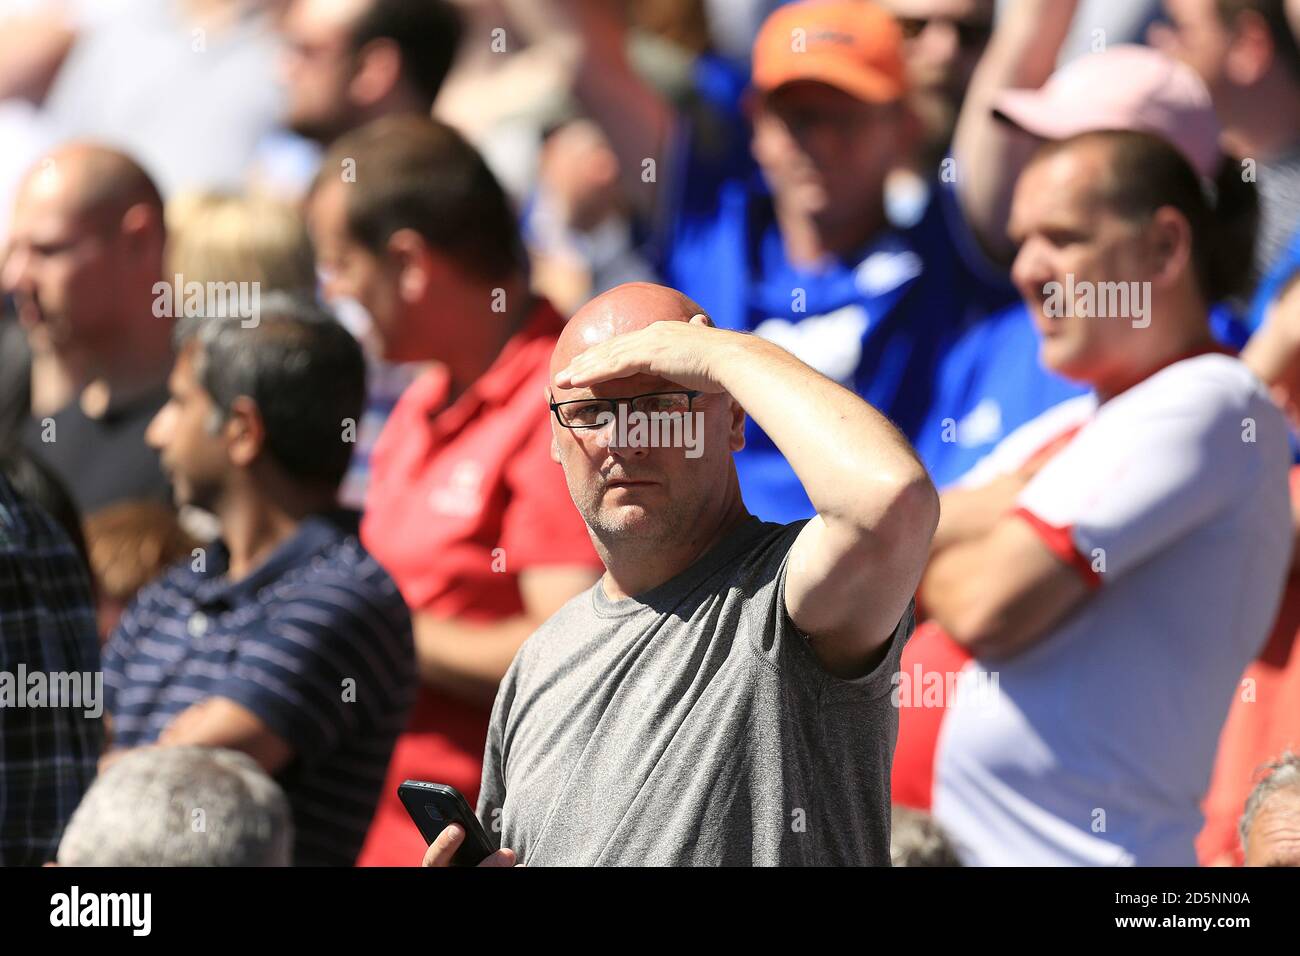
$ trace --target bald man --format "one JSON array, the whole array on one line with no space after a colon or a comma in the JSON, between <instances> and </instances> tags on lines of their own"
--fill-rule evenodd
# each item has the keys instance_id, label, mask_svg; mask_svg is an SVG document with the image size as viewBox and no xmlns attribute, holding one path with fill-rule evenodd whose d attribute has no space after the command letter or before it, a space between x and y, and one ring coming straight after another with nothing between
<instances>
[{"instance_id":1,"label":"bald man","mask_svg":"<svg viewBox=\"0 0 1300 956\"><path fill-rule=\"evenodd\" d=\"M764 339L715 327L696 304L670 288L630 283L596 298L573 317L558 340L551 364L552 451L606 569L600 581L568 603L525 642L500 687L490 727L477 815L502 840L489 865L699 865L878 864L889 863L889 775L896 730L891 679L914 622L911 601L938 517L937 495L902 434L864 401ZM743 505L732 454L742 447L747 413L772 437L801 480L818 514L787 526L760 522ZM433 841L424 864L445 864L464 838L454 825Z\"/></svg>"},{"instance_id":2,"label":"bald man","mask_svg":"<svg viewBox=\"0 0 1300 956\"><path fill-rule=\"evenodd\" d=\"M147 173L128 156L97 145L78 143L62 147L39 160L23 179L15 204L10 239L0 281L14 297L20 323L26 328L33 353L33 416L24 429L22 442L59 474L84 514L125 498L169 499L168 484L143 436L146 425L166 400L166 380L171 364L171 316L155 316L154 285L161 280L165 236L162 199ZM52 379L57 381L55 398L42 385Z\"/></svg>"}]
</instances>

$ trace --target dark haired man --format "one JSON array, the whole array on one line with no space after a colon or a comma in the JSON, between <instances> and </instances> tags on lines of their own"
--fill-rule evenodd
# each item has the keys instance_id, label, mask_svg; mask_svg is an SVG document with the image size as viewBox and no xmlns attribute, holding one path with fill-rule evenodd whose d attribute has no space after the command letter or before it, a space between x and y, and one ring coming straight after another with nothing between
<instances>
[{"instance_id":1,"label":"dark haired man","mask_svg":"<svg viewBox=\"0 0 1300 956\"><path fill-rule=\"evenodd\" d=\"M1207 85L1222 126L1225 151L1243 161L1242 175L1259 184L1261 221L1255 261L1257 279L1278 262L1300 219L1300 47L1287 15L1288 0L1164 0L1170 26L1152 28L1153 43L1191 65ZM1263 318L1258 309L1251 319L1252 328Z\"/></svg>"},{"instance_id":2,"label":"dark haired man","mask_svg":"<svg viewBox=\"0 0 1300 956\"><path fill-rule=\"evenodd\" d=\"M428 115L439 90L452 65L463 26L455 6L445 0L294 0L286 13L282 28L288 50L284 69L288 96L286 124L299 134L326 146L342 134L380 117L395 115Z\"/></svg>"},{"instance_id":3,"label":"dark haired man","mask_svg":"<svg viewBox=\"0 0 1300 956\"><path fill-rule=\"evenodd\" d=\"M1043 365L1092 389L1053 408L1013 432L952 491L947 492L919 598L940 625L976 658L947 714L936 757L934 816L958 844L964 863L984 865L1195 865L1193 846L1218 737L1236 681L1265 640L1278 605L1291 545L1286 425L1257 378L1213 342L1207 307L1239 284L1249 268L1248 256L1222 248L1236 237L1218 226L1195 171L1173 146L1148 133L1102 130L1045 145L1019 177L1009 229L1019 248L1012 273L1038 328ZM1222 189L1218 201L1225 205L1243 198Z\"/></svg>"},{"instance_id":4,"label":"dark haired man","mask_svg":"<svg viewBox=\"0 0 1300 956\"><path fill-rule=\"evenodd\" d=\"M454 129L430 119L389 118L340 139L327 158L310 199L309 219L329 295L355 298L369 311L386 359L434 364L402 394L374 448L362 537L367 546L395 578L411 609L422 688L409 728L397 745L382 803L360 863L409 866L423 846L394 792L404 778L450 783L472 800L478 789L490 707L499 682L524 638L595 577L596 559L582 519L567 500L562 472L549 458L545 405L538 400L547 382L547 362L563 324L551 305L529 296L525 255L507 197L476 151Z\"/></svg>"},{"instance_id":5,"label":"dark haired man","mask_svg":"<svg viewBox=\"0 0 1300 956\"><path fill-rule=\"evenodd\" d=\"M151 424L146 437L159 450L180 502L208 509L221 521L221 542L173 568L134 599L105 647L103 667L116 748L192 744L232 748L250 754L285 787L295 818L295 861L301 865L352 864L374 809L389 754L410 707L415 673L408 614L394 583L358 542L354 520L334 513L334 498L350 457L350 439L364 394L364 364L358 344L342 326L313 306L275 293L263 299L257 325L245 328L239 318L187 320L178 330L179 355L169 381L170 399Z\"/></svg>"}]
</instances>

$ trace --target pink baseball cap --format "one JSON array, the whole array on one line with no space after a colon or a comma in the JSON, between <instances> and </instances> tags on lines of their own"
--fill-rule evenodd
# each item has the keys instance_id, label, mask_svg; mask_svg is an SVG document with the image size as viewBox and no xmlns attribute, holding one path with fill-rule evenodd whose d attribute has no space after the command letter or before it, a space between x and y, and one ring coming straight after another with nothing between
<instances>
[{"instance_id":1,"label":"pink baseball cap","mask_svg":"<svg viewBox=\"0 0 1300 956\"><path fill-rule=\"evenodd\" d=\"M1058 140L1089 131L1108 129L1135 130L1161 135L1178 149L1201 176L1213 179L1223 158L1219 143L1220 127L1207 89L1193 68L1151 47L1126 44L1080 57L1054 72L1040 89L1007 90L995 97L994 114L1043 139Z\"/></svg>"}]
</instances>

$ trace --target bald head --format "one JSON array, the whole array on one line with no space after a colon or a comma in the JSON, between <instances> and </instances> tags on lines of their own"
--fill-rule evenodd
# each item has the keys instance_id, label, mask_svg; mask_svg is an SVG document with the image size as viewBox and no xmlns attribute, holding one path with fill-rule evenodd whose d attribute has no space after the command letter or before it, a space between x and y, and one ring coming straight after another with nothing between
<instances>
[{"instance_id":1,"label":"bald head","mask_svg":"<svg viewBox=\"0 0 1300 956\"><path fill-rule=\"evenodd\" d=\"M593 346L619 335L635 331L659 321L689 321L697 314L707 314L698 304L677 290L651 283L636 282L620 285L598 296L579 309L564 327L553 352L550 370L552 377L575 357Z\"/></svg>"},{"instance_id":2,"label":"bald head","mask_svg":"<svg viewBox=\"0 0 1300 956\"><path fill-rule=\"evenodd\" d=\"M73 143L61 147L45 156L34 165L23 182L21 193L24 198L39 199L57 203L68 217L84 221L89 218L115 222L132 206L145 205L162 221L163 202L156 186L143 168L126 154L97 144Z\"/></svg>"},{"instance_id":3,"label":"bald head","mask_svg":"<svg viewBox=\"0 0 1300 956\"><path fill-rule=\"evenodd\" d=\"M163 382L171 359L169 322L158 322L154 286L162 276L165 230L163 204L158 191L144 170L125 154L96 144L74 143L60 147L36 162L26 175L14 201L7 253L0 276L0 284L13 295L21 323L48 342L74 379L84 384L97 377L107 380L116 392Z\"/></svg>"}]
</instances>

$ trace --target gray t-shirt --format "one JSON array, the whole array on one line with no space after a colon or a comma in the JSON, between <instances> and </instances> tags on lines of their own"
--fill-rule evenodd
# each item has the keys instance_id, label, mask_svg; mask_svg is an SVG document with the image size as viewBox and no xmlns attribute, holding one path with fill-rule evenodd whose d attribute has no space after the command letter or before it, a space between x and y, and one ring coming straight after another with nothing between
<instances>
[{"instance_id":1,"label":"gray t-shirt","mask_svg":"<svg viewBox=\"0 0 1300 956\"><path fill-rule=\"evenodd\" d=\"M843 681L826 673L785 612L784 585L787 555L804 522L780 526L751 517L688 570L639 597L611 601L600 584L572 599L525 642L498 690L487 741L478 816L527 865L706 865L889 864L889 784L898 720L890 696L903 647L915 624L912 607L904 614L880 664L864 678Z\"/></svg>"}]
</instances>

